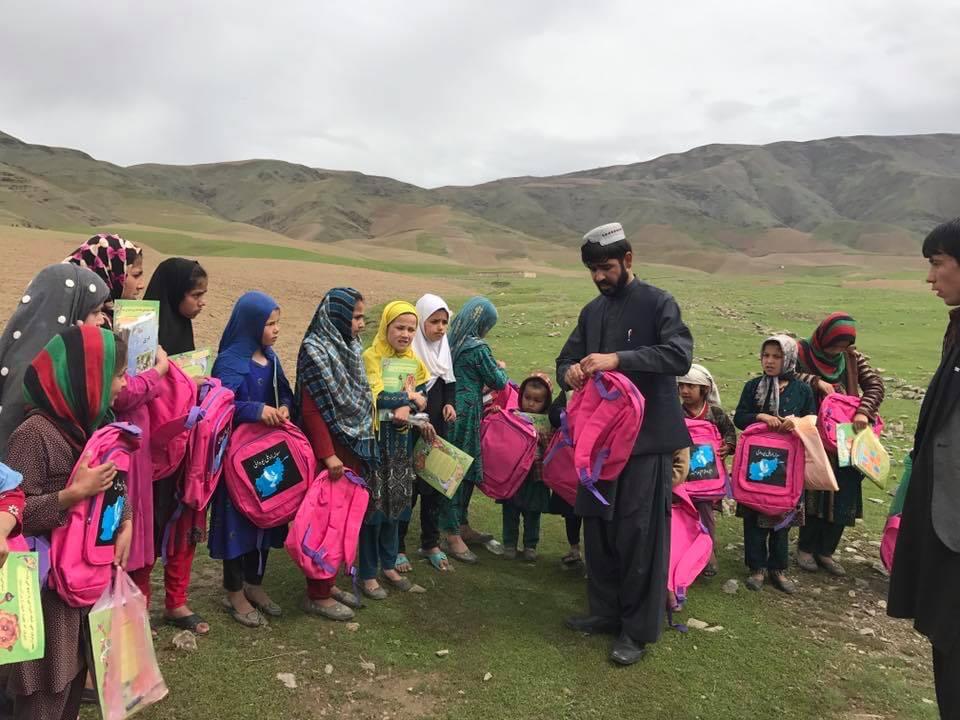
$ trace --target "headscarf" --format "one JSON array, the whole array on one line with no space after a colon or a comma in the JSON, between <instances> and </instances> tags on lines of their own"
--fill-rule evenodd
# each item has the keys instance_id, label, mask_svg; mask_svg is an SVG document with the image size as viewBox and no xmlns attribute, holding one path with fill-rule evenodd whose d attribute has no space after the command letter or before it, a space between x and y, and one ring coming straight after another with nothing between
<instances>
[{"instance_id":1,"label":"headscarf","mask_svg":"<svg viewBox=\"0 0 960 720\"><path fill-rule=\"evenodd\" d=\"M856 321L846 313L835 312L822 321L809 340L801 340L799 344L799 361L803 367L815 372L826 381L833 383L843 377L846 370L846 353L842 352L835 356L828 355L824 349L839 342L849 342L852 346L856 341Z\"/></svg>"},{"instance_id":2,"label":"headscarf","mask_svg":"<svg viewBox=\"0 0 960 720\"><path fill-rule=\"evenodd\" d=\"M111 331L93 326L74 326L53 337L32 361L25 373L23 385L26 406L29 410L43 415L56 425L61 433L79 453L89 438L109 417L111 384L117 369L115 336Z\"/></svg>"},{"instance_id":3,"label":"headscarf","mask_svg":"<svg viewBox=\"0 0 960 720\"><path fill-rule=\"evenodd\" d=\"M249 291L240 297L234 305L230 318L221 338L217 357L211 374L220 379L227 387L236 388L240 386L250 371L250 362L256 350L262 350L267 359L272 361L276 357L272 348L262 346L262 338L266 323L273 311L280 308L278 303L267 294L257 291Z\"/></svg>"},{"instance_id":4,"label":"headscarf","mask_svg":"<svg viewBox=\"0 0 960 720\"><path fill-rule=\"evenodd\" d=\"M445 383L456 383L456 378L453 369L453 362L448 338L446 334L438 341L431 341L426 337L424 328L429 317L439 310L446 310L449 319L452 315L449 307L443 299L436 295L426 294L417 301L416 310L418 317L418 328L413 344L414 351L418 358L422 360L431 373L431 377L427 384L428 391L438 379L443 379Z\"/></svg>"},{"instance_id":5,"label":"headscarf","mask_svg":"<svg viewBox=\"0 0 960 720\"><path fill-rule=\"evenodd\" d=\"M83 244L62 262L75 264L93 271L103 279L110 289L110 296L114 301L122 297L128 266L134 264L138 258L142 257L142 250L130 242L115 234L99 234L92 237Z\"/></svg>"},{"instance_id":6,"label":"headscarf","mask_svg":"<svg viewBox=\"0 0 960 720\"><path fill-rule=\"evenodd\" d=\"M186 294L194 289L193 285L194 271L200 266L197 261L176 257L164 260L156 267L144 294L144 299L158 301L160 305L158 341L165 351L174 355L195 350L192 320L181 315L179 308Z\"/></svg>"},{"instance_id":7,"label":"headscarf","mask_svg":"<svg viewBox=\"0 0 960 720\"><path fill-rule=\"evenodd\" d=\"M721 402L719 392L713 377L707 368L699 364L692 364L689 372L685 376L677 378L678 384L686 384L707 387L708 391L706 398L706 402L711 405L720 406Z\"/></svg>"},{"instance_id":8,"label":"headscarf","mask_svg":"<svg viewBox=\"0 0 960 720\"><path fill-rule=\"evenodd\" d=\"M540 372L534 372L522 382L519 388L519 401L522 405L522 400L525 387L530 383L535 381L542 382L546 387L548 392L547 399L547 407L543 410L541 414L545 414L549 411L553 398L553 383L551 379L546 373Z\"/></svg>"},{"instance_id":9,"label":"headscarf","mask_svg":"<svg viewBox=\"0 0 960 720\"><path fill-rule=\"evenodd\" d=\"M779 380L792 380L795 376L797 361L797 341L786 335L779 334L768 337L761 346L761 358L763 349L767 344L774 343L779 345L783 354L783 362L780 374L777 378L764 374L758 385L755 398L761 410L768 407L771 415L779 416L779 403L780 395Z\"/></svg>"},{"instance_id":10,"label":"headscarf","mask_svg":"<svg viewBox=\"0 0 960 720\"><path fill-rule=\"evenodd\" d=\"M371 468L376 466L379 453L373 426L373 399L364 366L361 341L352 336L352 318L356 304L363 296L354 288L334 288L327 293L318 308L305 334L297 357L297 399L301 396L302 388L309 393L328 428L338 440Z\"/></svg>"},{"instance_id":11,"label":"headscarf","mask_svg":"<svg viewBox=\"0 0 960 720\"><path fill-rule=\"evenodd\" d=\"M23 419L23 378L30 361L34 359L48 341L59 332L83 319L109 298L109 290L103 280L91 271L71 264L55 264L42 269L30 283L0 336L0 457L6 457L6 447L10 435Z\"/></svg>"},{"instance_id":12,"label":"headscarf","mask_svg":"<svg viewBox=\"0 0 960 720\"><path fill-rule=\"evenodd\" d=\"M463 352L487 344L483 339L496 324L498 319L498 313L492 302L485 297L479 296L467 301L451 323L448 335L454 364Z\"/></svg>"},{"instance_id":13,"label":"headscarf","mask_svg":"<svg viewBox=\"0 0 960 720\"><path fill-rule=\"evenodd\" d=\"M371 346L363 354L363 360L369 385L374 403L384 389L382 366L384 360L392 358L408 359L416 362L415 384L419 386L425 384L430 379L430 372L424 363L416 355L411 346L400 354L388 343L387 334L389 325L402 315L409 314L416 316L416 307L405 301L393 301L386 305L383 311L376 335ZM375 429L379 428L379 419L374 409L373 415Z\"/></svg>"}]
</instances>

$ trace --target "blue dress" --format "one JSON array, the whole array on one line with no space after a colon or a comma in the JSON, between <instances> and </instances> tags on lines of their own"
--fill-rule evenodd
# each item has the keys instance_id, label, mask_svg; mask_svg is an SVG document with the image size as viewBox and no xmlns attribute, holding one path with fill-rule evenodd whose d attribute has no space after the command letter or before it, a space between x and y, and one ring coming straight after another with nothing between
<instances>
[{"instance_id":1,"label":"blue dress","mask_svg":"<svg viewBox=\"0 0 960 720\"><path fill-rule=\"evenodd\" d=\"M224 483L221 479L211 501L211 513L208 543L211 557L223 560L233 559L252 551L283 547L288 529L287 525L261 531L234 507ZM273 354L265 367L251 360L249 373L243 376L239 386L230 388L235 392L236 410L233 423L259 422L264 405L275 407L280 406L293 407L293 394L277 357ZM276 387L274 387L274 363L276 363ZM224 381L224 386L230 386L229 381Z\"/></svg>"}]
</instances>

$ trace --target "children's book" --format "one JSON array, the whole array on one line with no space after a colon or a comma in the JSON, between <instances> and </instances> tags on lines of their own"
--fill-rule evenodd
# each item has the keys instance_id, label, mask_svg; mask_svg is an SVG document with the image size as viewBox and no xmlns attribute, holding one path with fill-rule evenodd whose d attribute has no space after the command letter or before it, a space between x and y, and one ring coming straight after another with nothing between
<instances>
[{"instance_id":1,"label":"children's book","mask_svg":"<svg viewBox=\"0 0 960 720\"><path fill-rule=\"evenodd\" d=\"M890 460L889 455L871 428L867 428L858 434L854 440L851 452L851 463L862 473L882 490L886 490L886 481L890 471Z\"/></svg>"},{"instance_id":2,"label":"children's book","mask_svg":"<svg viewBox=\"0 0 960 720\"><path fill-rule=\"evenodd\" d=\"M837 425L836 431L837 441L837 454L839 467L847 467L851 466L851 454L856 433L852 423L843 423Z\"/></svg>"},{"instance_id":3,"label":"children's book","mask_svg":"<svg viewBox=\"0 0 960 720\"><path fill-rule=\"evenodd\" d=\"M114 328L128 343L128 372L134 375L152 368L156 362L159 328L159 301L146 301L116 300L114 306Z\"/></svg>"},{"instance_id":4,"label":"children's book","mask_svg":"<svg viewBox=\"0 0 960 720\"><path fill-rule=\"evenodd\" d=\"M416 390L416 375L418 364L416 360L403 358L387 358L382 361L382 376L384 387L384 392L392 393ZM380 417L381 421L388 419L389 410L380 410Z\"/></svg>"},{"instance_id":5,"label":"children's book","mask_svg":"<svg viewBox=\"0 0 960 720\"><path fill-rule=\"evenodd\" d=\"M210 374L216 355L210 348L201 348L195 350L171 356L168 358L177 364L180 369L187 375L191 377L206 377Z\"/></svg>"},{"instance_id":6,"label":"children's book","mask_svg":"<svg viewBox=\"0 0 960 720\"><path fill-rule=\"evenodd\" d=\"M431 445L421 438L415 446L413 460L417 475L448 498L452 498L473 462L472 457L438 436Z\"/></svg>"},{"instance_id":7,"label":"children's book","mask_svg":"<svg viewBox=\"0 0 960 720\"><path fill-rule=\"evenodd\" d=\"M0 665L43 658L45 649L45 639L43 617L40 600L39 561L37 552L11 552L0 572Z\"/></svg>"}]
</instances>

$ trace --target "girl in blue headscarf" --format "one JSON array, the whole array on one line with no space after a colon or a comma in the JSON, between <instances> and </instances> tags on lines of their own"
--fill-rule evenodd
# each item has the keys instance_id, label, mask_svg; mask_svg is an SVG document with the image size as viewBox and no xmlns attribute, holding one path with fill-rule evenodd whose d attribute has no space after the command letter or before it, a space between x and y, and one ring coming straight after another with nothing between
<instances>
[{"instance_id":1,"label":"girl in blue headscarf","mask_svg":"<svg viewBox=\"0 0 960 720\"><path fill-rule=\"evenodd\" d=\"M479 533L468 525L468 507L475 484L482 482L483 474L480 446L480 424L482 419L484 388L502 390L508 382L504 363L496 361L485 338L498 321L498 313L492 302L484 297L474 297L468 301L452 320L448 334L456 386L456 422L449 431L448 440L475 459L452 499L443 504L440 515L440 525L447 535L448 554L461 562L474 563L478 560L474 553L467 548L467 543L487 543L493 536Z\"/></svg>"},{"instance_id":2,"label":"girl in blue headscarf","mask_svg":"<svg viewBox=\"0 0 960 720\"><path fill-rule=\"evenodd\" d=\"M221 339L212 374L235 393L235 423L260 422L272 428L289 420L294 404L294 397L277 355L272 348L279 336L280 324L280 307L274 299L263 292L246 292L236 303ZM236 621L248 627L265 626L267 622L265 615L279 617L281 610L262 589L262 582L269 548L282 548L287 532L287 525L261 531L234 507L224 483L221 482L212 499L209 547L212 558L223 560L224 606Z\"/></svg>"}]
</instances>

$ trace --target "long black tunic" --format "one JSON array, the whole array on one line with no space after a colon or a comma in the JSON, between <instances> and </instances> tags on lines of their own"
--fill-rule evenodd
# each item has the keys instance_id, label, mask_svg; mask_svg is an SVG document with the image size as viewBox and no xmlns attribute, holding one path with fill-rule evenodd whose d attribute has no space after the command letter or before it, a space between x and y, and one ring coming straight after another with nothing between
<instances>
[{"instance_id":1,"label":"long black tunic","mask_svg":"<svg viewBox=\"0 0 960 720\"><path fill-rule=\"evenodd\" d=\"M956 432L960 417L960 315L954 310L944 343L941 363L929 387L920 413L914 444L912 472L904 504L889 591L888 614L893 617L914 619L915 628L930 639L935 649L941 653L950 654L960 649L960 624L957 620L957 611L960 606L960 553L948 547L944 540L954 543L960 517L934 519L934 495L939 491L939 513L948 507L955 508L960 489L960 467L956 462Z\"/></svg>"},{"instance_id":2,"label":"long black tunic","mask_svg":"<svg viewBox=\"0 0 960 720\"><path fill-rule=\"evenodd\" d=\"M680 308L670 293L634 278L615 296L600 295L585 306L579 316L577 325L562 349L556 363L558 380L562 388L569 389L564 379L567 369L591 353L618 353L619 371L631 379L645 398L644 419L633 451L633 455L655 455L671 453L691 444L676 388L676 378L687 373L692 362L693 340L690 330L682 321ZM597 486L612 505L603 507L592 495L581 488L576 503L577 515L612 517L617 484L603 482Z\"/></svg>"}]
</instances>

